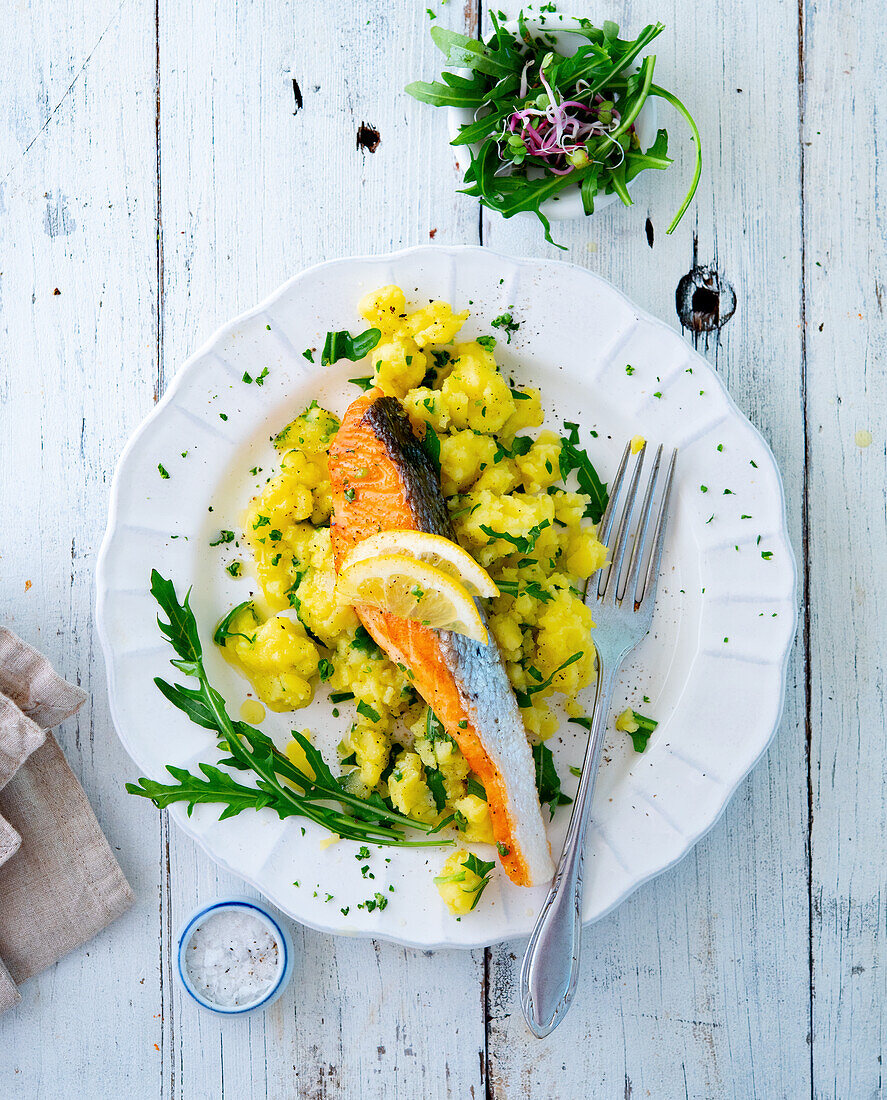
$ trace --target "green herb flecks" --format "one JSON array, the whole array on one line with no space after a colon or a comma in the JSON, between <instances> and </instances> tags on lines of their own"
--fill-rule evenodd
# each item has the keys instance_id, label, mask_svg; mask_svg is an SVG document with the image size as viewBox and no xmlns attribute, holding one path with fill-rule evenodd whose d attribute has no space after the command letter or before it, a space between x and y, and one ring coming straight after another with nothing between
<instances>
[{"instance_id":1,"label":"green herb flecks","mask_svg":"<svg viewBox=\"0 0 887 1100\"><path fill-rule=\"evenodd\" d=\"M350 648L360 651L371 657L376 658L382 657L382 652L377 644L368 632L362 625L358 625L355 632L355 636L350 644Z\"/></svg>"},{"instance_id":2,"label":"green herb flecks","mask_svg":"<svg viewBox=\"0 0 887 1100\"><path fill-rule=\"evenodd\" d=\"M434 428L430 423L426 423L424 436L422 440L422 445L425 452L432 463L436 472L439 476L441 471L440 458L440 440Z\"/></svg>"},{"instance_id":3,"label":"green herb flecks","mask_svg":"<svg viewBox=\"0 0 887 1100\"><path fill-rule=\"evenodd\" d=\"M521 708L529 708L532 704L532 696L550 687L558 674L581 658L585 654L581 651L567 659L560 665L546 678L540 679L538 683L529 686L524 690L515 690L515 694L518 704ZM536 677L541 677L540 673L536 672Z\"/></svg>"},{"instance_id":4,"label":"green herb flecks","mask_svg":"<svg viewBox=\"0 0 887 1100\"><path fill-rule=\"evenodd\" d=\"M510 344L512 335L517 332L520 327L521 322L514 322L511 312L505 312L491 321L491 326L502 330L506 337L506 343Z\"/></svg>"},{"instance_id":5,"label":"green herb flecks","mask_svg":"<svg viewBox=\"0 0 887 1100\"><path fill-rule=\"evenodd\" d=\"M651 718L647 717L632 709L632 723L636 728L626 730L632 740L634 750L639 753L644 752L652 732L657 728L658 722Z\"/></svg>"},{"instance_id":6,"label":"green herb flecks","mask_svg":"<svg viewBox=\"0 0 887 1100\"><path fill-rule=\"evenodd\" d=\"M543 529L550 527L550 521L546 519L529 529L525 536L515 536L508 532L499 532L484 524L479 525L481 531L491 539L496 539L506 541L513 545L518 552L525 553L532 552L535 548L536 542Z\"/></svg>"},{"instance_id":7,"label":"green herb flecks","mask_svg":"<svg viewBox=\"0 0 887 1100\"><path fill-rule=\"evenodd\" d=\"M371 328L354 337L344 330L327 333L321 356L321 365L329 366L345 358L356 363L361 359L378 344L381 337L381 329Z\"/></svg>"},{"instance_id":8,"label":"green herb flecks","mask_svg":"<svg viewBox=\"0 0 887 1100\"><path fill-rule=\"evenodd\" d=\"M549 807L550 817L553 818L557 806L570 804L573 800L562 792L560 779L555 768L552 752L544 743L540 742L532 747L532 754L535 766L535 777L540 803Z\"/></svg>"}]
</instances>

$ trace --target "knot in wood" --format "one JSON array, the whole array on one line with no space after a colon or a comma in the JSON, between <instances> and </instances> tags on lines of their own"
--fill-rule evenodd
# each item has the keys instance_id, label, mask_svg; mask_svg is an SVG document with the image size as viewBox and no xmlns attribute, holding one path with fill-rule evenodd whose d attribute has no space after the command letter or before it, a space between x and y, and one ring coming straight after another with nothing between
<instances>
[{"instance_id":1,"label":"knot in wood","mask_svg":"<svg viewBox=\"0 0 887 1100\"><path fill-rule=\"evenodd\" d=\"M713 267L697 265L679 281L675 297L677 314L683 327L695 333L716 333L734 314L736 307L736 295L732 287Z\"/></svg>"}]
</instances>

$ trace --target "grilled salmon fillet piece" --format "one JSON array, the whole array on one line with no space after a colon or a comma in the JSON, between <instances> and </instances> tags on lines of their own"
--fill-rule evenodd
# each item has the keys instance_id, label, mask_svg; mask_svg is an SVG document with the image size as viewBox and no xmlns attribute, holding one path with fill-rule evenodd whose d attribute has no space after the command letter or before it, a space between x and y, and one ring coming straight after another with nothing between
<instances>
[{"instance_id":1,"label":"grilled salmon fillet piece","mask_svg":"<svg viewBox=\"0 0 887 1100\"><path fill-rule=\"evenodd\" d=\"M413 686L435 713L485 787L493 830L504 871L515 884L529 886L547 882L553 874L551 854L535 783L535 769L521 715L500 654L492 634L487 646L449 631L438 631L363 604L354 608L368 632L391 659L409 669ZM416 435L400 402L375 388L351 403L329 450L329 469L334 501L331 536L337 570L353 545L382 530L418 530L456 540L436 468Z\"/></svg>"}]
</instances>

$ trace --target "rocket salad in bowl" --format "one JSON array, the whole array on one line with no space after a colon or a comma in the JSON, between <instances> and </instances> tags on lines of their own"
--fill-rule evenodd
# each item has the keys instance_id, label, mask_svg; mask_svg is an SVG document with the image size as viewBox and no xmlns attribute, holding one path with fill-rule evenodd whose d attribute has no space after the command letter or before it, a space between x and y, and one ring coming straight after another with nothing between
<instances>
[{"instance_id":1,"label":"rocket salad in bowl","mask_svg":"<svg viewBox=\"0 0 887 1100\"><path fill-rule=\"evenodd\" d=\"M668 135L664 127L655 131L654 100L661 99L672 105L687 121L696 149L695 168L690 187L667 232L675 230L696 192L701 172L700 134L692 115L676 96L653 82L656 55L640 56L664 29L660 22L646 26L635 39L619 39L619 26L606 20L599 29L587 19L542 13L533 21L521 13L515 23L506 23L490 11L494 31L485 43L435 25L431 37L456 71L443 71L441 81L411 83L405 90L419 101L450 108L454 133L451 145L467 147L471 160L465 173L466 193L507 218L519 213L532 213L542 222L547 240L552 243L550 220L589 214L617 199L631 206L630 185L639 172L669 168Z\"/></svg>"}]
</instances>

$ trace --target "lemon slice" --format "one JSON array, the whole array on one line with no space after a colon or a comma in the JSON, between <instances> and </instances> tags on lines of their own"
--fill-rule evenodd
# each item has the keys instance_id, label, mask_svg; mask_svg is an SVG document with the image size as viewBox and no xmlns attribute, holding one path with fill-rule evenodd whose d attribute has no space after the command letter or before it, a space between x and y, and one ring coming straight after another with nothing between
<instances>
[{"instance_id":1,"label":"lemon slice","mask_svg":"<svg viewBox=\"0 0 887 1100\"><path fill-rule=\"evenodd\" d=\"M462 634L484 644L488 642L488 635L473 598L465 586L441 569L402 554L385 554L344 563L336 584L336 594L341 601L373 606L401 618L414 620L434 629L443 629Z\"/></svg>"},{"instance_id":2,"label":"lemon slice","mask_svg":"<svg viewBox=\"0 0 887 1100\"><path fill-rule=\"evenodd\" d=\"M459 582L472 596L491 598L499 595L499 590L487 572L459 545L442 536L411 530L386 530L361 541L349 553L343 563L343 570L355 562L382 555L404 555L433 566Z\"/></svg>"}]
</instances>

